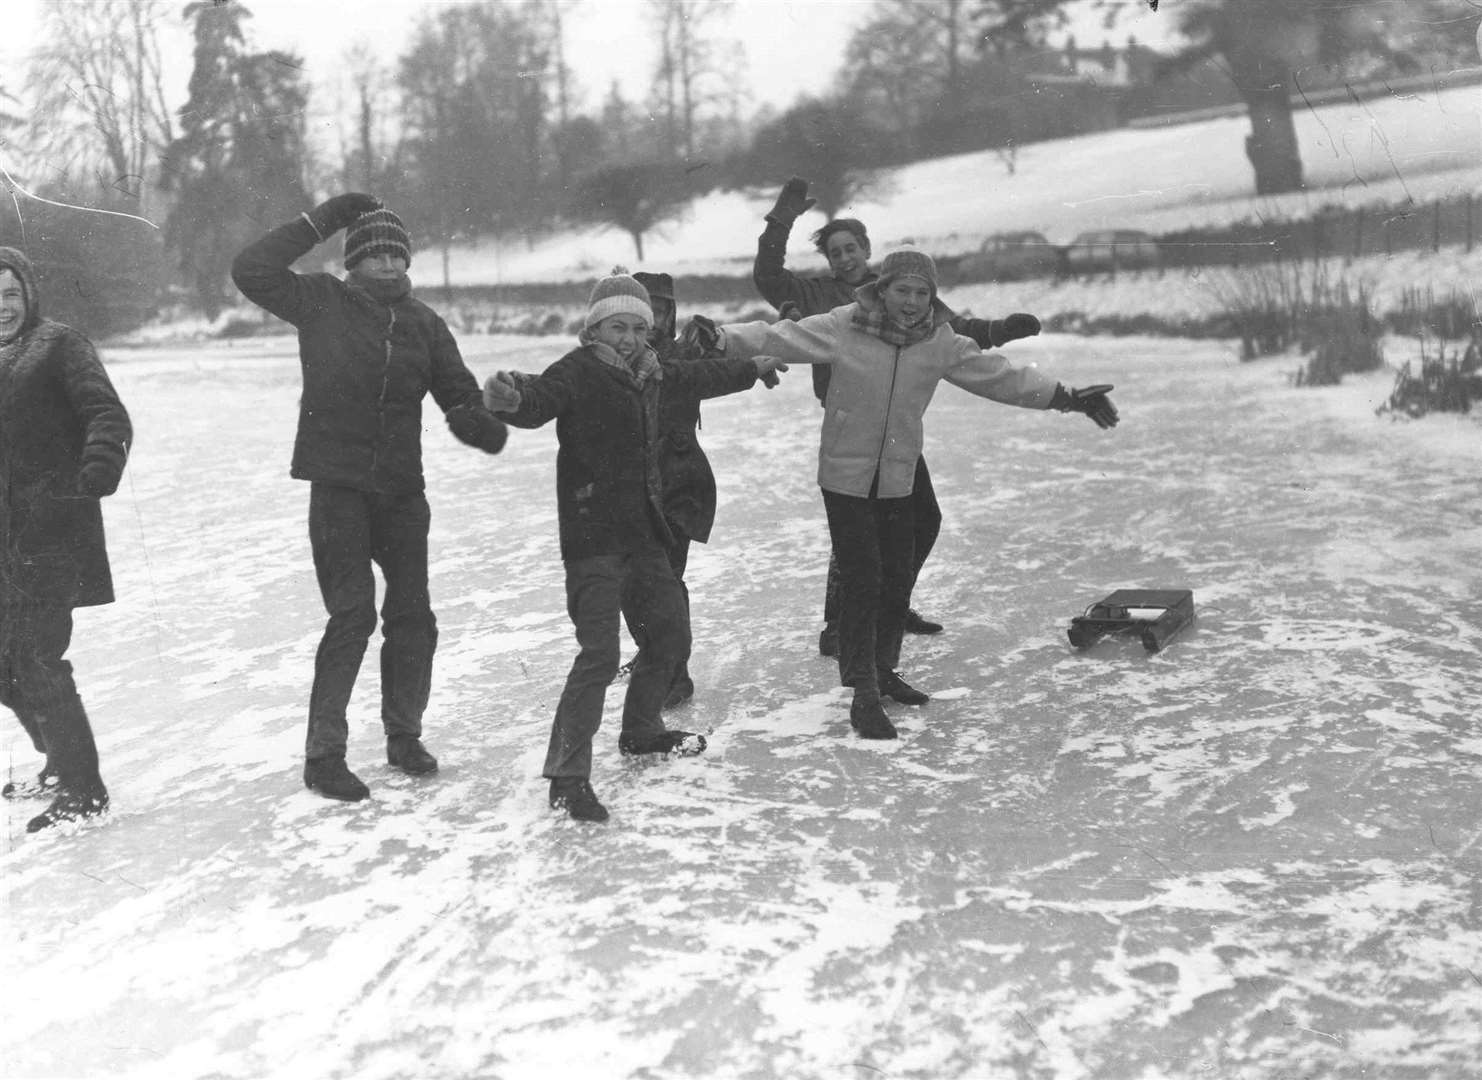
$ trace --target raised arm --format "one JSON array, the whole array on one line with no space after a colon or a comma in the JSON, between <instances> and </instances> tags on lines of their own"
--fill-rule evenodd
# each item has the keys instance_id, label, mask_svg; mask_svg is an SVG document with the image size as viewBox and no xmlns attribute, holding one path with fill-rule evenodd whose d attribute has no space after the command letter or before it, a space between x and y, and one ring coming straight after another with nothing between
<instances>
[{"instance_id":1,"label":"raised arm","mask_svg":"<svg viewBox=\"0 0 1482 1080\"><path fill-rule=\"evenodd\" d=\"M273 230L241 251L233 261L232 276L234 283L249 300L289 323L298 326L310 321L322 305L320 291L312 277L295 273L290 268L294 261L366 212L380 207L380 201L366 194L348 193L327 200L309 212Z\"/></svg>"},{"instance_id":2,"label":"raised arm","mask_svg":"<svg viewBox=\"0 0 1482 1080\"><path fill-rule=\"evenodd\" d=\"M785 253L791 229L796 219L812 207L816 201L807 197L807 181L793 176L784 185L773 208L766 216L766 225L759 239L753 267L753 281L759 293L777 309L788 301L803 302L807 280L800 278L785 267Z\"/></svg>"}]
</instances>

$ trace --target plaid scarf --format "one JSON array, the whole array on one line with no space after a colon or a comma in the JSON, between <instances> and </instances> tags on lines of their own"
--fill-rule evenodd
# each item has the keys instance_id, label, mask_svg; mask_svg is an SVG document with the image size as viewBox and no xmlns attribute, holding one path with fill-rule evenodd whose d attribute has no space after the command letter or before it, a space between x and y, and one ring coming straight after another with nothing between
<instances>
[{"instance_id":1,"label":"plaid scarf","mask_svg":"<svg viewBox=\"0 0 1482 1080\"><path fill-rule=\"evenodd\" d=\"M930 312L913 326L904 327L890 319L878 294L876 282L870 282L856 290L857 300L851 322L858 329L891 345L903 348L923 342L935 333L939 320L939 312L945 307L933 297Z\"/></svg>"},{"instance_id":2,"label":"plaid scarf","mask_svg":"<svg viewBox=\"0 0 1482 1080\"><path fill-rule=\"evenodd\" d=\"M631 361L624 361L611 346L604 343L591 340L585 330L578 336L581 343L589 346L603 363L622 371L633 377L640 387L650 378L662 379L660 362L652 348L645 346L639 350Z\"/></svg>"}]
</instances>

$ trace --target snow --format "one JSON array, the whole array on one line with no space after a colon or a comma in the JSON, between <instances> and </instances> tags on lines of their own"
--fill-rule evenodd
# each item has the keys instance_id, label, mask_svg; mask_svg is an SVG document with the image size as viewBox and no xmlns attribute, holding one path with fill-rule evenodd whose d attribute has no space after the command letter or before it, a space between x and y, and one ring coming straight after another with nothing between
<instances>
[{"instance_id":1,"label":"snow","mask_svg":"<svg viewBox=\"0 0 1482 1080\"><path fill-rule=\"evenodd\" d=\"M307 487L286 477L300 385L292 338L104 351L140 435L123 488L104 505L120 602L79 612L72 659L96 729L115 808L101 823L26 836L37 803L6 803L0 894L8 946L0 955L0 1076L166 1077L774 1077L1063 1078L1473 1076L1480 1045L1479 774L1477 420L1467 416L1396 422L1373 416L1393 370L1317 390L1292 387L1293 356L1241 365L1228 343L1045 336L1011 348L1070 382L1113 381L1124 424L1105 434L1079 417L1016 411L943 390L927 415L928 455L946 522L916 600L947 632L908 640L903 671L935 698L919 710L891 706L903 739L875 746L853 738L835 667L815 653L827 542L813 476L819 412L804 377L707 404L701 436L720 480L715 538L691 553L697 697L669 722L712 733L702 757L633 763L616 754L618 685L598 742L594 784L614 814L604 827L575 824L547 810L539 770L555 698L574 652L555 542L553 431L519 432L494 459L459 446L429 409L425 442L433 515L432 585L441 636L426 738L444 766L435 779L406 778L383 765L374 651L351 704L351 763L374 789L362 805L314 798L299 781L305 703L321 615L305 535ZM1120 640L1072 651L1063 634L1070 617L1114 587L1191 587L1199 619L1157 655ZM465 335L459 341L475 372L542 368L568 343ZM39 767L18 724L0 734L11 776Z\"/></svg>"},{"instance_id":2,"label":"snow","mask_svg":"<svg viewBox=\"0 0 1482 1080\"><path fill-rule=\"evenodd\" d=\"M1421 204L1482 189L1482 88L1476 85L1326 104L1294 114L1308 191L1273 197L1256 197L1244 145L1250 122L1243 116L1037 142L1020 147L1012 176L992 150L929 160L888 171L885 185L839 212L866 222L877 254L910 243L939 256L964 255L993 232L1032 229L1063 245L1084 229L1140 228L1156 235L1192 227L1302 218L1325 206ZM777 195L775 186L752 192L712 192L691 203L682 216L645 236L645 259L639 265L630 238L622 231L584 228L529 243L512 238L450 248L449 277L456 286L592 279L616 264L663 269L677 275L748 275L762 221ZM795 225L787 258L796 267L818 260L806 238L825 219L814 210ZM443 281L439 260L426 263L428 280Z\"/></svg>"}]
</instances>

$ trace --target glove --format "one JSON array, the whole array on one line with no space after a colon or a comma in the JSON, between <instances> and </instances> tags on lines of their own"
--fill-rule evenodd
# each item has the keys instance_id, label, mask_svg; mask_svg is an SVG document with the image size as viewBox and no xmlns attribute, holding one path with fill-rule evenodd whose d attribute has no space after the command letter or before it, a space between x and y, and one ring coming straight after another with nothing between
<instances>
[{"instance_id":1,"label":"glove","mask_svg":"<svg viewBox=\"0 0 1482 1080\"><path fill-rule=\"evenodd\" d=\"M816 200L807 197L808 182L802 178L794 176L785 183L772 210L766 215L766 219L790 229L796 219L815 205Z\"/></svg>"},{"instance_id":2,"label":"glove","mask_svg":"<svg viewBox=\"0 0 1482 1080\"><path fill-rule=\"evenodd\" d=\"M347 193L332 197L314 208L307 216L322 240L352 223L363 214L382 208L383 204L379 199L364 193Z\"/></svg>"},{"instance_id":3,"label":"glove","mask_svg":"<svg viewBox=\"0 0 1482 1080\"><path fill-rule=\"evenodd\" d=\"M802 307L795 301L789 300L784 302L778 310L778 320L800 321L803 317Z\"/></svg>"},{"instance_id":4,"label":"glove","mask_svg":"<svg viewBox=\"0 0 1482 1080\"><path fill-rule=\"evenodd\" d=\"M505 423L489 411L471 404L457 405L446 413L446 421L451 432L462 443L483 450L488 453L498 453L505 445L508 435L508 429Z\"/></svg>"},{"instance_id":5,"label":"glove","mask_svg":"<svg viewBox=\"0 0 1482 1080\"><path fill-rule=\"evenodd\" d=\"M779 358L768 356L755 356L753 361L757 369L759 379L768 389L775 388L780 382L777 372L788 370L788 365Z\"/></svg>"},{"instance_id":6,"label":"glove","mask_svg":"<svg viewBox=\"0 0 1482 1080\"><path fill-rule=\"evenodd\" d=\"M90 462L81 467L78 478L77 489L80 494L93 498L100 498L113 494L117 489L120 477L108 465L98 462Z\"/></svg>"},{"instance_id":7,"label":"glove","mask_svg":"<svg viewBox=\"0 0 1482 1080\"><path fill-rule=\"evenodd\" d=\"M678 339L681 347L689 355L695 357L711 356L725 351L725 333L713 320L701 315L694 315L682 330Z\"/></svg>"},{"instance_id":8,"label":"glove","mask_svg":"<svg viewBox=\"0 0 1482 1080\"><path fill-rule=\"evenodd\" d=\"M483 398L485 407L491 412L497 413L517 411L522 400L522 394L508 373L501 371L489 377L485 382L483 388Z\"/></svg>"},{"instance_id":9,"label":"glove","mask_svg":"<svg viewBox=\"0 0 1482 1080\"><path fill-rule=\"evenodd\" d=\"M997 347L1012 341L1036 335L1041 331L1041 323L1033 314L1015 313L1001 320L993 320L990 324L990 334L993 344Z\"/></svg>"},{"instance_id":10,"label":"glove","mask_svg":"<svg viewBox=\"0 0 1482 1080\"><path fill-rule=\"evenodd\" d=\"M1063 412L1074 411L1083 413L1105 430L1116 426L1119 420L1118 412L1107 395L1114 387L1108 383L1070 390L1058 383L1049 407Z\"/></svg>"}]
</instances>

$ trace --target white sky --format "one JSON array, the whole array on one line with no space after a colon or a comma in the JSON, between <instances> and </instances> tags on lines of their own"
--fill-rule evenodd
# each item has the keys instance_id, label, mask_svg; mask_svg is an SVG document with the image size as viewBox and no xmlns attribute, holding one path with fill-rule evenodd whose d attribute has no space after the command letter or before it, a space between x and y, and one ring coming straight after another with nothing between
<instances>
[{"instance_id":1,"label":"white sky","mask_svg":"<svg viewBox=\"0 0 1482 1080\"><path fill-rule=\"evenodd\" d=\"M869 16L872 0L736 0L728 24L716 35L736 46L729 76L743 88L743 111L764 103L783 109L802 94L826 91L838 69L849 37ZM367 43L391 65L405 48L418 17L459 0L245 0L252 17L246 24L250 43L257 48L286 48L302 55L312 81L328 84L348 49L358 41ZM636 103L648 94L655 53L647 45L651 0L578 0L566 19L568 58L587 99L581 105L596 106L616 78L625 98ZM9 73L39 33L41 7L55 3L88 3L84 0L4 0L6 26L0 38L0 61L8 72L3 84L15 94L20 80ZM1131 32L1143 42L1156 43L1173 18L1165 12L1153 15L1140 0L1128 0L1127 15L1112 37L1120 42ZM175 71L168 91L183 101L190 62L189 39L182 24L169 50ZM1081 43L1095 46L1106 36L1093 21L1078 26ZM184 0L168 5L173 17L184 7Z\"/></svg>"}]
</instances>

